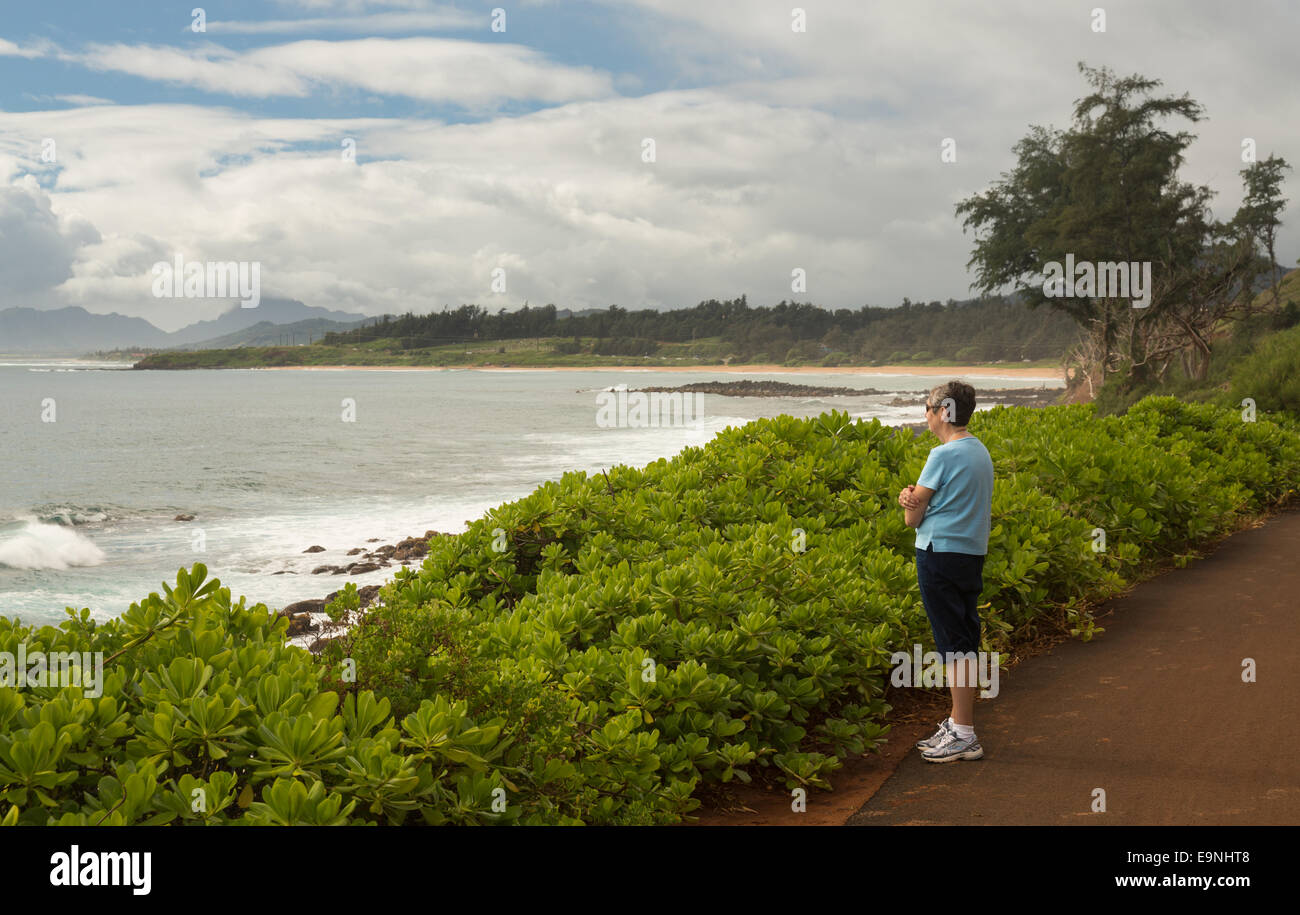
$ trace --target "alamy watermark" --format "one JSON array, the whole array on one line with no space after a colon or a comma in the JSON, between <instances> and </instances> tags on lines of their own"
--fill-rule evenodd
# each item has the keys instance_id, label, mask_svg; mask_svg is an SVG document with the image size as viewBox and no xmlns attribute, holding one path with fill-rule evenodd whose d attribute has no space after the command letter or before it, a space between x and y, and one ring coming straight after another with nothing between
<instances>
[{"instance_id":1,"label":"alamy watermark","mask_svg":"<svg viewBox=\"0 0 1300 915\"><path fill-rule=\"evenodd\" d=\"M161 261L155 263L151 271L153 275L152 292L155 297L194 298L239 298L241 307L252 308L260 305L260 262L248 262L184 261L181 254L176 254L173 263Z\"/></svg>"},{"instance_id":2,"label":"alamy watermark","mask_svg":"<svg viewBox=\"0 0 1300 915\"><path fill-rule=\"evenodd\" d=\"M597 396L596 425L601 428L640 428L683 427L699 423L704 417L704 397L703 393L620 391L601 391Z\"/></svg>"},{"instance_id":3,"label":"alamy watermark","mask_svg":"<svg viewBox=\"0 0 1300 915\"><path fill-rule=\"evenodd\" d=\"M981 687L980 697L995 698L999 691L1000 652L924 652L921 644L914 644L912 653L898 651L891 653L890 662L893 667L889 681L895 688L916 687L932 687L945 685L945 669L952 669L953 673L947 685L961 687L969 685ZM971 662L975 665L976 683L966 683Z\"/></svg>"},{"instance_id":4,"label":"alamy watermark","mask_svg":"<svg viewBox=\"0 0 1300 915\"><path fill-rule=\"evenodd\" d=\"M123 886L131 888L134 896L149 895L151 890L151 852L109 852L81 851L79 845L71 845L68 852L55 852L50 858L51 869L49 877L50 884L54 886Z\"/></svg>"},{"instance_id":5,"label":"alamy watermark","mask_svg":"<svg viewBox=\"0 0 1300 915\"><path fill-rule=\"evenodd\" d=\"M1056 261L1047 262L1044 266L1043 294L1048 297L1132 298L1134 308L1145 308L1151 303L1152 273L1151 262L1109 262L1075 261L1073 253L1068 253L1064 265Z\"/></svg>"},{"instance_id":6,"label":"alamy watermark","mask_svg":"<svg viewBox=\"0 0 1300 915\"><path fill-rule=\"evenodd\" d=\"M85 698L99 698L102 694L104 652L60 652L28 651L25 643L18 643L17 652L0 651L0 687L21 689L28 687L82 687Z\"/></svg>"}]
</instances>

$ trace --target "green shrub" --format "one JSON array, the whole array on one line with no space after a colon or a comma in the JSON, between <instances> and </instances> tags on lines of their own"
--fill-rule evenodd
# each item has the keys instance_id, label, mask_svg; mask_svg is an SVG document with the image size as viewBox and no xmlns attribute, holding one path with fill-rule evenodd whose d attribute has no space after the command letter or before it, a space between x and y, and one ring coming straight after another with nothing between
<instances>
[{"instance_id":1,"label":"green shrub","mask_svg":"<svg viewBox=\"0 0 1300 915\"><path fill-rule=\"evenodd\" d=\"M789 786L827 787L842 758L876 747L889 735L887 689L892 652L933 644L916 583L913 536L896 504L897 490L916 479L935 440L830 412L807 420L781 416L726 429L709 443L637 469L619 465L605 474L570 473L488 513L460 535L435 539L421 569L401 569L351 630L315 658L283 643L285 622L230 598L198 565L161 598L155 594L102 627L84 611L58 626L34 630L0 619L0 649L101 650L109 656L102 699L84 699L75 688L0 689L0 804L0 821L28 823L672 823L695 808L699 786L764 776ZM986 649L999 649L1047 624L1065 623L1084 640L1099 631L1087 608L1165 561L1183 562L1200 545L1265 507L1291 499L1300 470L1300 434L1290 421L1242 422L1239 411L1152 396L1119 417L1099 417L1093 405L988 409L972 416L971 429L989 447L997 472L982 601ZM338 616L356 611L355 593L346 589L329 609Z\"/></svg>"},{"instance_id":2,"label":"green shrub","mask_svg":"<svg viewBox=\"0 0 1300 915\"><path fill-rule=\"evenodd\" d=\"M1225 406L1240 408L1243 398L1254 399L1257 411L1286 414L1292 417L1300 417L1300 326L1269 335L1260 342L1254 353L1242 359L1232 371L1228 395L1219 401Z\"/></svg>"}]
</instances>

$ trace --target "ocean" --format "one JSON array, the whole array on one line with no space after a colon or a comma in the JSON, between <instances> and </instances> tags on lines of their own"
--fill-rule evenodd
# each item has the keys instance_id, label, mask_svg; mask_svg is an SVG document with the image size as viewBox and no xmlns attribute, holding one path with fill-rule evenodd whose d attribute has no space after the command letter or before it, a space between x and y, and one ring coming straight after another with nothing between
<instances>
[{"instance_id":1,"label":"ocean","mask_svg":"<svg viewBox=\"0 0 1300 915\"><path fill-rule=\"evenodd\" d=\"M97 619L111 618L176 576L177 569L200 561L234 594L275 608L329 593L351 580L360 586L388 581L396 566L356 576L310 573L314 567L350 562L345 553L375 537L386 544L430 530L454 533L498 504L516 499L571 470L599 471L620 464L638 466L706 442L725 427L783 413L803 417L837 409L890 424L924 421L920 406L888 407L894 393L924 392L940 380L937 376L819 373L739 375L714 371L388 370L279 371L253 370L145 372L79 361L0 361L0 613L40 625L65 619L64 607L89 608ZM699 418L682 425L632 427L599 421L599 393L624 385L631 388L744 378L891 391L884 396L745 398L704 395ZM975 386L1017 388L1061 385L1057 378L985 377ZM315 544L325 552L303 553Z\"/></svg>"}]
</instances>

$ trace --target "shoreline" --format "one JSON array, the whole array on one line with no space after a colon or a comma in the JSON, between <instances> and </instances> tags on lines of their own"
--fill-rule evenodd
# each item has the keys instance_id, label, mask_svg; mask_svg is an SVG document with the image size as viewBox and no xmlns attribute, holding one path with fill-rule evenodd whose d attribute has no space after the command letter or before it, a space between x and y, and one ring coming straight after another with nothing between
<instances>
[{"instance_id":1,"label":"shoreline","mask_svg":"<svg viewBox=\"0 0 1300 915\"><path fill-rule=\"evenodd\" d=\"M713 372L735 374L779 374L910 375L968 377L1002 377L1053 382L1056 386L1065 387L1061 376L1050 374L1051 370L1008 366L853 366L831 367L803 366L795 367L757 364L751 365L643 366L429 366L333 365L248 367L254 371L467 371L490 372L581 372L606 371L647 373L698 372Z\"/></svg>"}]
</instances>

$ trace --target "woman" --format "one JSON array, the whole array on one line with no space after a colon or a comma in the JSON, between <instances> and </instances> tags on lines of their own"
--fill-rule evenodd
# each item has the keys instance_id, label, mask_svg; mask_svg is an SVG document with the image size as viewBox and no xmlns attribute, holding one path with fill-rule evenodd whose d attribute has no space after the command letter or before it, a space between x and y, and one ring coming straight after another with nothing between
<instances>
[{"instance_id":1,"label":"woman","mask_svg":"<svg viewBox=\"0 0 1300 915\"><path fill-rule=\"evenodd\" d=\"M919 587L938 651L944 655L952 699L951 714L932 737L917 743L925 760L935 763L979 759L984 755L973 728L974 691L978 688L975 659L982 639L977 602L983 586L982 571L988 544L994 471L991 459L984 445L966 429L975 408L975 392L972 386L955 380L931 390L926 405L927 426L942 443L931 450L917 484L906 487L898 493L908 526L917 528L916 563ZM969 658L953 659L969 652Z\"/></svg>"}]
</instances>

